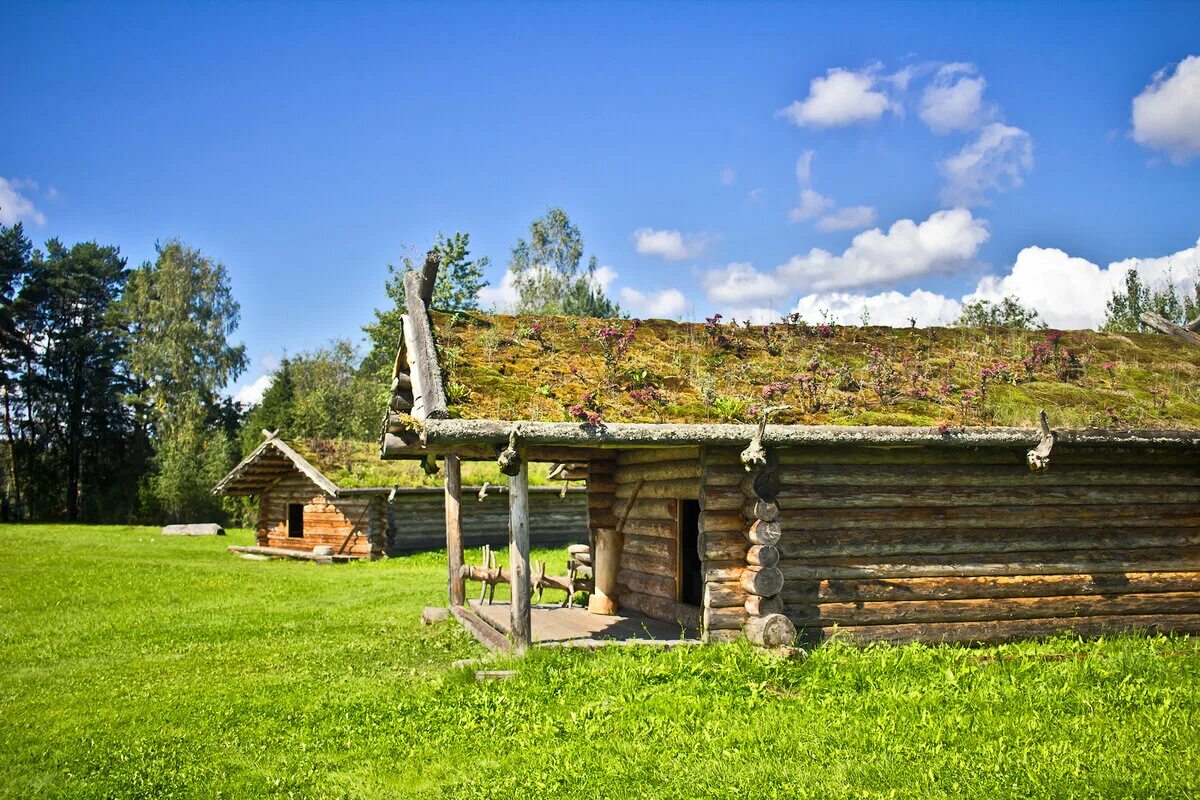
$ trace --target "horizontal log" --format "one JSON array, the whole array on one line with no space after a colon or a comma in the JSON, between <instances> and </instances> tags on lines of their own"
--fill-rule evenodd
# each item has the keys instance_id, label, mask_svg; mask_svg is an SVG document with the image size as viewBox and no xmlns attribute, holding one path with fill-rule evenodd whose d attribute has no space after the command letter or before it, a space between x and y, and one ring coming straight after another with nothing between
<instances>
[{"instance_id":1,"label":"horizontal log","mask_svg":"<svg viewBox=\"0 0 1200 800\"><path fill-rule=\"evenodd\" d=\"M628 590L639 594L660 597L670 600L675 600L676 584L673 576L649 574L628 569L623 566L620 570L618 576L618 582L625 585Z\"/></svg>"},{"instance_id":2,"label":"horizontal log","mask_svg":"<svg viewBox=\"0 0 1200 800\"><path fill-rule=\"evenodd\" d=\"M622 466L650 463L657 463L663 461L698 460L700 456L700 448L696 446L685 446L683 447L664 447L622 450L616 452L615 463Z\"/></svg>"},{"instance_id":3,"label":"horizontal log","mask_svg":"<svg viewBox=\"0 0 1200 800\"><path fill-rule=\"evenodd\" d=\"M1111 527L1200 527L1200 505L1133 505L1129 506L1079 505L1057 507L1023 506L996 506L985 509L948 505L932 508L812 509L805 510L800 517L804 530L900 529L925 528L940 526L982 528Z\"/></svg>"},{"instance_id":4,"label":"horizontal log","mask_svg":"<svg viewBox=\"0 0 1200 800\"><path fill-rule=\"evenodd\" d=\"M717 487L739 487L746 473L741 466L708 464L703 471L702 480L705 485Z\"/></svg>"},{"instance_id":5,"label":"horizontal log","mask_svg":"<svg viewBox=\"0 0 1200 800\"><path fill-rule=\"evenodd\" d=\"M699 608L682 604L675 601L630 591L621 594L619 601L622 608L639 613L655 619L677 623L684 627L699 631L701 627L701 612Z\"/></svg>"},{"instance_id":6,"label":"horizontal log","mask_svg":"<svg viewBox=\"0 0 1200 800\"><path fill-rule=\"evenodd\" d=\"M736 532L740 534L747 529L747 523L742 515L736 511L705 511L700 514L699 527L701 533L712 532Z\"/></svg>"},{"instance_id":7,"label":"horizontal log","mask_svg":"<svg viewBox=\"0 0 1200 800\"><path fill-rule=\"evenodd\" d=\"M703 486L699 493L701 509L705 511L732 510L740 510L745 500L740 491L734 488Z\"/></svg>"},{"instance_id":8,"label":"horizontal log","mask_svg":"<svg viewBox=\"0 0 1200 800\"><path fill-rule=\"evenodd\" d=\"M905 508L956 506L1002 507L1007 506L1084 506L1164 504L1192 505L1193 509L1200 504L1200 490L1195 487L1107 486L1033 486L992 488L971 486L940 487L882 486L884 485L795 487L779 492L778 503L785 513L791 510Z\"/></svg>"},{"instance_id":9,"label":"horizontal log","mask_svg":"<svg viewBox=\"0 0 1200 800\"><path fill-rule=\"evenodd\" d=\"M745 539L739 534L706 534L700 538L699 551L703 561L727 561L737 560L744 561L747 550L749 546Z\"/></svg>"},{"instance_id":10,"label":"horizontal log","mask_svg":"<svg viewBox=\"0 0 1200 800\"><path fill-rule=\"evenodd\" d=\"M651 498L641 498L640 493L638 498L630 508L630 518L665 521L672 521L676 518L677 508L677 501L673 499ZM624 503L620 503L620 508L624 510Z\"/></svg>"},{"instance_id":11,"label":"horizontal log","mask_svg":"<svg viewBox=\"0 0 1200 800\"><path fill-rule=\"evenodd\" d=\"M704 606L712 608L727 607L744 607L748 597L752 597L738 583L718 582L709 582L705 584L704 597Z\"/></svg>"},{"instance_id":12,"label":"horizontal log","mask_svg":"<svg viewBox=\"0 0 1200 800\"><path fill-rule=\"evenodd\" d=\"M1069 596L878 602L831 603L807 605L789 604L786 613L799 625L809 626L891 624L925 622L969 622L1056 617L1107 616L1127 614L1200 613L1200 592L1165 592L1161 593L1118 595L1075 595Z\"/></svg>"},{"instance_id":13,"label":"horizontal log","mask_svg":"<svg viewBox=\"0 0 1200 800\"><path fill-rule=\"evenodd\" d=\"M747 640L754 644L765 647L780 647L792 645L796 638L796 631L794 626L786 616L778 613L751 618L744 628L744 634Z\"/></svg>"},{"instance_id":14,"label":"horizontal log","mask_svg":"<svg viewBox=\"0 0 1200 800\"><path fill-rule=\"evenodd\" d=\"M587 501L586 505L589 510L611 510L615 507L619 507L621 504L615 502L613 494L595 493L589 492L587 496Z\"/></svg>"},{"instance_id":15,"label":"horizontal log","mask_svg":"<svg viewBox=\"0 0 1200 800\"><path fill-rule=\"evenodd\" d=\"M616 481L621 484L635 484L638 480L655 481L685 479L699 480L701 473L701 462L697 459L683 460L658 461L632 465L623 465L619 467L615 475Z\"/></svg>"},{"instance_id":16,"label":"horizontal log","mask_svg":"<svg viewBox=\"0 0 1200 800\"><path fill-rule=\"evenodd\" d=\"M771 545L754 545L747 550L746 557L747 564L764 567L772 567L777 566L780 560L780 552L778 547Z\"/></svg>"},{"instance_id":17,"label":"horizontal log","mask_svg":"<svg viewBox=\"0 0 1200 800\"><path fill-rule=\"evenodd\" d=\"M784 601L780 595L769 597L764 597L753 595L747 595L744 606L748 615L753 616L765 616L783 612L784 608Z\"/></svg>"},{"instance_id":18,"label":"horizontal log","mask_svg":"<svg viewBox=\"0 0 1200 800\"><path fill-rule=\"evenodd\" d=\"M860 644L885 642L898 643L905 642L995 644L1011 641L1050 636L1071 631L1083 636L1097 636L1123 632L1200 633L1200 614L1160 614L1156 615L1129 615L949 623L932 623L814 628L805 628L801 634L804 639L815 640L834 638Z\"/></svg>"},{"instance_id":19,"label":"horizontal log","mask_svg":"<svg viewBox=\"0 0 1200 800\"><path fill-rule=\"evenodd\" d=\"M741 575L746 567L744 559L719 561L713 560L703 562L703 574L705 582L719 582L740 581Z\"/></svg>"},{"instance_id":20,"label":"horizontal log","mask_svg":"<svg viewBox=\"0 0 1200 800\"><path fill-rule=\"evenodd\" d=\"M739 629L746 623L748 616L744 608L737 605L736 607L708 608L704 609L704 627L711 630L730 629Z\"/></svg>"},{"instance_id":21,"label":"horizontal log","mask_svg":"<svg viewBox=\"0 0 1200 800\"><path fill-rule=\"evenodd\" d=\"M681 480L645 482L638 495L639 498L678 498L685 499L698 497L699 488L699 479L681 479ZM623 499L629 497L637 484L619 484L616 490L616 497Z\"/></svg>"},{"instance_id":22,"label":"horizontal log","mask_svg":"<svg viewBox=\"0 0 1200 800\"><path fill-rule=\"evenodd\" d=\"M625 522L624 532L673 540L677 538L677 528L676 523L638 519L630 519Z\"/></svg>"},{"instance_id":23,"label":"horizontal log","mask_svg":"<svg viewBox=\"0 0 1200 800\"><path fill-rule=\"evenodd\" d=\"M616 527L617 519L610 509L605 508L599 509L588 509L588 526L593 529L603 527L612 528Z\"/></svg>"},{"instance_id":24,"label":"horizontal log","mask_svg":"<svg viewBox=\"0 0 1200 800\"><path fill-rule=\"evenodd\" d=\"M785 493L817 486L827 486L964 487L1053 487L1076 486L1200 486L1200 469L1190 470L1141 464L1133 466L1115 463L1108 467L1092 465L1053 465L1051 469L1036 472L1029 470L1023 459L1021 463L948 465L932 464L899 464L851 465L843 464L791 465L780 469L782 489ZM741 476L739 485L744 489L749 482L749 476Z\"/></svg>"},{"instance_id":25,"label":"horizontal log","mask_svg":"<svg viewBox=\"0 0 1200 800\"><path fill-rule=\"evenodd\" d=\"M676 541L659 537L637 535L629 532L631 528L627 527L624 541L623 552L638 555L645 555L660 559L673 562L676 556Z\"/></svg>"},{"instance_id":26,"label":"horizontal log","mask_svg":"<svg viewBox=\"0 0 1200 800\"><path fill-rule=\"evenodd\" d=\"M829 426L767 425L762 440L772 449L790 446L927 446L937 448L977 448L988 447L1025 448L1036 446L1042 438L1038 428L958 428L947 430L932 426ZM521 437L526 446L547 444L592 447L659 447L705 445L745 447L758 433L754 424L615 423L593 426L570 422L525 422L521 424ZM1084 429L1056 431L1056 454L1077 446L1102 447L1193 448L1200 444L1200 431ZM428 447L459 444L506 444L513 422L503 420L432 419L422 421L422 435ZM402 455L412 446L393 434L384 437L383 457Z\"/></svg>"},{"instance_id":27,"label":"horizontal log","mask_svg":"<svg viewBox=\"0 0 1200 800\"><path fill-rule=\"evenodd\" d=\"M779 448L774 450L781 466L802 465L928 464L937 465L987 464L1008 465L1028 470L1026 455L1029 448L1036 446L1037 440L1014 447L967 446L963 448L911 446L805 447ZM1175 445L1160 447L1150 444L1143 446L1122 446L1116 442L1106 445L1102 442L1087 446L1072 446L1059 436L1051 456L1051 470L1080 465L1104 466L1145 464L1155 466L1200 466L1200 456L1194 449Z\"/></svg>"},{"instance_id":28,"label":"horizontal log","mask_svg":"<svg viewBox=\"0 0 1200 800\"><path fill-rule=\"evenodd\" d=\"M727 643L736 641L743 638L743 632L739 629L730 629L724 630L713 629L704 632L704 641L712 643Z\"/></svg>"},{"instance_id":29,"label":"horizontal log","mask_svg":"<svg viewBox=\"0 0 1200 800\"><path fill-rule=\"evenodd\" d=\"M772 596L780 593L785 579L784 573L777 567L760 567L748 566L743 571L740 578L741 585L748 593L761 596Z\"/></svg>"},{"instance_id":30,"label":"horizontal log","mask_svg":"<svg viewBox=\"0 0 1200 800\"><path fill-rule=\"evenodd\" d=\"M727 466L734 466L744 473L745 469L741 459L741 451L745 445L737 447L725 447L709 446L704 448L702 458L705 464Z\"/></svg>"},{"instance_id":31,"label":"horizontal log","mask_svg":"<svg viewBox=\"0 0 1200 800\"><path fill-rule=\"evenodd\" d=\"M621 567L630 569L648 574L655 574L665 576L675 576L675 561L673 557L665 558L630 552L623 552L621 558Z\"/></svg>"},{"instance_id":32,"label":"horizontal log","mask_svg":"<svg viewBox=\"0 0 1200 800\"><path fill-rule=\"evenodd\" d=\"M895 560L882 560L876 557L782 560L779 568L787 581L820 579L941 577L1074 574L1087 573L1200 571L1200 548L1165 548L1161 549L1076 552L991 553L942 555L911 555Z\"/></svg>"},{"instance_id":33,"label":"horizontal log","mask_svg":"<svg viewBox=\"0 0 1200 800\"><path fill-rule=\"evenodd\" d=\"M597 494L611 494L615 492L618 485L617 481L601 477L589 477L587 480L587 491Z\"/></svg>"},{"instance_id":34,"label":"horizontal log","mask_svg":"<svg viewBox=\"0 0 1200 800\"><path fill-rule=\"evenodd\" d=\"M1165 530L1146 528L1088 530L1047 528L1031 529L978 529L875 531L822 531L815 533L787 533L778 545L781 558L785 560L825 557L847 557L974 553L987 553L1159 548L1200 546L1200 528Z\"/></svg>"},{"instance_id":35,"label":"horizontal log","mask_svg":"<svg viewBox=\"0 0 1200 800\"><path fill-rule=\"evenodd\" d=\"M1011 597L1044 597L1066 595L1093 595L1134 594L1158 592L1200 592L1200 571L1194 572L1149 572L1052 575L988 576L924 578L811 580L807 581L790 580L785 583L782 595L786 603L799 605L828 602L850 602L973 599Z\"/></svg>"}]
</instances>

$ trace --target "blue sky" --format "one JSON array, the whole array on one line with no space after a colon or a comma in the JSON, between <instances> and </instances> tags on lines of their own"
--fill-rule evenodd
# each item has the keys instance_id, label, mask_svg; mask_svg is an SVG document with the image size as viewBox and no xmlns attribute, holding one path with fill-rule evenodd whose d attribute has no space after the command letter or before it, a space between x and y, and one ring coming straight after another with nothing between
<instances>
[{"instance_id":1,"label":"blue sky","mask_svg":"<svg viewBox=\"0 0 1200 800\"><path fill-rule=\"evenodd\" d=\"M134 264L152 256L154 241L177 235L227 264L241 308L252 367L237 385L251 385L279 356L358 334L382 296L386 263L427 247L437 231L469 231L476 254L492 257L491 282L500 287L510 246L551 204L565 207L604 269L609 291L636 313L700 318L716 311L756 320L793 310L856 322L865 306L874 322L946 322L964 298L1020 294L1057 326L1093 325L1114 278L1129 265L1187 288L1200 232L1200 13L1195 4L516 4L68 4L3 2L4 48L0 50L0 221L22 218L33 237L117 243Z\"/></svg>"}]
</instances>

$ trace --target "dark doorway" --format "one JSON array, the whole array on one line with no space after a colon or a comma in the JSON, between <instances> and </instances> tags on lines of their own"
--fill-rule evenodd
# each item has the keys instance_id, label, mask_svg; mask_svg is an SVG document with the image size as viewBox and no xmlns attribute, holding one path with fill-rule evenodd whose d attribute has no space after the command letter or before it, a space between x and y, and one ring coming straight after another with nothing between
<instances>
[{"instance_id":1,"label":"dark doorway","mask_svg":"<svg viewBox=\"0 0 1200 800\"><path fill-rule=\"evenodd\" d=\"M288 505L288 511L287 530L288 538L302 538L304 535L304 504L293 503Z\"/></svg>"},{"instance_id":2,"label":"dark doorway","mask_svg":"<svg viewBox=\"0 0 1200 800\"><path fill-rule=\"evenodd\" d=\"M680 500L678 509L679 539L679 602L699 607L703 599L703 580L702 565L699 550L699 529L700 509L699 500Z\"/></svg>"}]
</instances>

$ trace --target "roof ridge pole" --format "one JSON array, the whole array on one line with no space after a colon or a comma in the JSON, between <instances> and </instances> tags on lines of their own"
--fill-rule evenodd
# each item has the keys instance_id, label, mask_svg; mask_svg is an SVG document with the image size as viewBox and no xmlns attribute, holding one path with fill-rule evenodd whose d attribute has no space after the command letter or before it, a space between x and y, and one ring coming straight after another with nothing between
<instances>
[{"instance_id":1,"label":"roof ridge pole","mask_svg":"<svg viewBox=\"0 0 1200 800\"><path fill-rule=\"evenodd\" d=\"M410 361L419 374L423 417L427 419L444 419L449 417L429 311L429 301L425 295L426 291L432 297L432 288L435 283L439 262L436 253L431 250L422 272L410 271L404 277L405 299L411 327L412 342L414 351L410 356Z\"/></svg>"}]
</instances>

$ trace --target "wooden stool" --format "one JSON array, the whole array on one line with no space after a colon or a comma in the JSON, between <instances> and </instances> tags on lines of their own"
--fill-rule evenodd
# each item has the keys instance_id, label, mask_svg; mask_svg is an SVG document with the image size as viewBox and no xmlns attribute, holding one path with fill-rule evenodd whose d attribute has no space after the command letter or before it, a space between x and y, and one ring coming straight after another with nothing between
<instances>
[{"instance_id":1,"label":"wooden stool","mask_svg":"<svg viewBox=\"0 0 1200 800\"><path fill-rule=\"evenodd\" d=\"M568 545L567 583L568 581L567 596L561 606L565 608L570 606L577 591L577 585L581 583L581 579L592 577L592 559L590 546L585 544Z\"/></svg>"}]
</instances>

